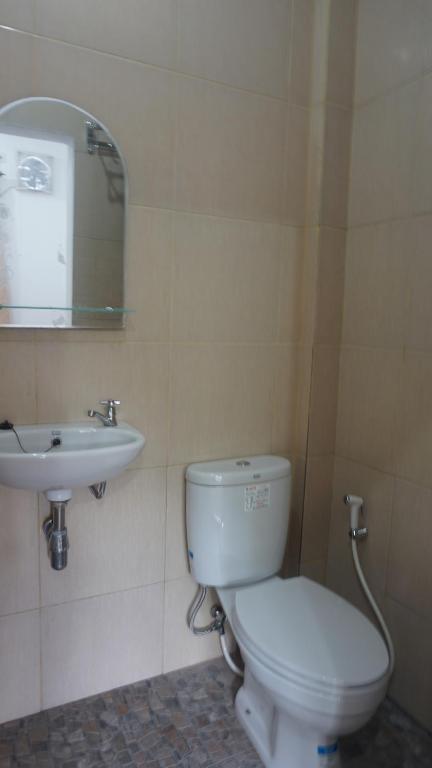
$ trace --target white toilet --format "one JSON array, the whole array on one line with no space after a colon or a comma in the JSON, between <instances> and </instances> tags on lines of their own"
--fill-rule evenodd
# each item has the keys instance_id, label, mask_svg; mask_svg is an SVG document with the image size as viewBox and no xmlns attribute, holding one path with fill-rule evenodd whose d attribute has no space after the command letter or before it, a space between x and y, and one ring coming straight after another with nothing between
<instances>
[{"instance_id":1,"label":"white toilet","mask_svg":"<svg viewBox=\"0 0 432 768\"><path fill-rule=\"evenodd\" d=\"M337 736L356 731L368 721L385 695L389 676L389 655L381 636L369 620L353 606L332 592L304 577L283 580L276 575L282 563L288 528L291 487L291 467L287 459L271 456L257 456L193 464L187 468L187 534L190 566L193 577L201 585L215 587L245 662L244 682L236 697L236 713L267 768L314 768L340 765Z\"/></svg>"}]
</instances>

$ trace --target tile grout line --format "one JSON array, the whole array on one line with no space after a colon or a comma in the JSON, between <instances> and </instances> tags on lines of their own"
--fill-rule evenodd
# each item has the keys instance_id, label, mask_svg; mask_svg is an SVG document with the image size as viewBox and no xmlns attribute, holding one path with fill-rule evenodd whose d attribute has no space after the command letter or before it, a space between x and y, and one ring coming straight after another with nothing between
<instances>
[{"instance_id":1,"label":"tile grout line","mask_svg":"<svg viewBox=\"0 0 432 768\"><path fill-rule=\"evenodd\" d=\"M57 45L62 45L100 56L110 57L125 63L139 66L184 78L189 80L202 82L212 85L225 88L235 92L270 100L276 102L290 105L308 111L312 108L326 104L345 110L350 110L352 106L322 99L303 103L291 101L289 91L285 97L250 88L239 86L223 81L202 76L171 67L160 65L134 58L129 58L123 55L97 48L93 48L74 42L28 30L4 24L0 24L0 31L12 33L39 41L45 41ZM180 44L177 40L177 49Z\"/></svg>"}]
</instances>

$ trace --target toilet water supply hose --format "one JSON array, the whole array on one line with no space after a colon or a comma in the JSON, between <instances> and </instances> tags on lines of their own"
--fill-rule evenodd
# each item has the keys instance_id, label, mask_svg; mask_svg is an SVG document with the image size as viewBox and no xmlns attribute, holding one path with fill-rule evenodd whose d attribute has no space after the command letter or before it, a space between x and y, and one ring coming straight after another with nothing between
<instances>
[{"instance_id":1,"label":"toilet water supply hose","mask_svg":"<svg viewBox=\"0 0 432 768\"><path fill-rule=\"evenodd\" d=\"M344 496L344 502L350 509L350 528L349 533L351 540L352 553L355 569L362 588L378 622L385 640L389 655L389 677L392 675L395 663L395 654L393 642L389 631L383 616L365 578L363 570L360 563L357 544L357 539L361 539L366 537L368 532L366 528L359 528L359 516L364 504L363 498L350 494Z\"/></svg>"},{"instance_id":2,"label":"toilet water supply hose","mask_svg":"<svg viewBox=\"0 0 432 768\"><path fill-rule=\"evenodd\" d=\"M208 625L197 627L195 625L196 617L206 598L208 590L206 586L199 585L196 595L189 609L187 620L189 628L194 635L202 636L218 631L221 650L225 660L232 672L241 677L245 674L236 664L232 658L228 648L224 625L226 620L226 616L220 606L213 606L211 612L213 619Z\"/></svg>"}]
</instances>

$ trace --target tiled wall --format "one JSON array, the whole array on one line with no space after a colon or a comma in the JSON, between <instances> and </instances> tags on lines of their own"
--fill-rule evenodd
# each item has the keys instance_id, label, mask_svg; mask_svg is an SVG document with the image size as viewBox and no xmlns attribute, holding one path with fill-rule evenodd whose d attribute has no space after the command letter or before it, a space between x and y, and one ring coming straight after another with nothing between
<instances>
[{"instance_id":1,"label":"tiled wall","mask_svg":"<svg viewBox=\"0 0 432 768\"><path fill-rule=\"evenodd\" d=\"M432 725L432 388L432 3L419 0L360 0L359 7L346 272L334 484L326 583L366 609L354 574L347 535L347 513L342 503L343 493L352 492L365 496L369 539L358 546L366 574L388 621L396 647L397 662L391 692L399 702L430 729Z\"/></svg>"},{"instance_id":2,"label":"tiled wall","mask_svg":"<svg viewBox=\"0 0 432 768\"><path fill-rule=\"evenodd\" d=\"M92 112L110 128L126 156L130 174L130 204L127 229L127 303L138 310L125 332L2 331L0 335L1 415L19 423L80 419L103 395L122 399L121 416L145 432L147 444L135 466L109 485L107 499L98 503L85 489L74 494L67 517L71 544L69 568L60 574L50 570L40 524L48 508L42 497L1 488L0 497L0 721L201 660L218 652L216 639L193 639L184 620L194 589L184 557L183 467L192 460L270 451L292 456L296 470L296 496L287 570L297 567L301 516L312 345L309 295L311 262L303 249L308 199L308 160L314 23L313 0L117 0L0 0L0 103L34 94L65 98Z\"/></svg>"},{"instance_id":3,"label":"tiled wall","mask_svg":"<svg viewBox=\"0 0 432 768\"><path fill-rule=\"evenodd\" d=\"M311 319L312 361L308 417L308 436L301 552L301 573L324 582L325 577L331 507L336 428L339 359L342 321L350 150L351 136L355 33L356 29L356 0L333 0L329 3L318 2L315 27L315 65L313 71L314 107L311 118L311 153L308 208L311 226L308 230L307 242L311 251L314 268L309 277L309 281L315 281L313 307L314 313Z\"/></svg>"}]
</instances>

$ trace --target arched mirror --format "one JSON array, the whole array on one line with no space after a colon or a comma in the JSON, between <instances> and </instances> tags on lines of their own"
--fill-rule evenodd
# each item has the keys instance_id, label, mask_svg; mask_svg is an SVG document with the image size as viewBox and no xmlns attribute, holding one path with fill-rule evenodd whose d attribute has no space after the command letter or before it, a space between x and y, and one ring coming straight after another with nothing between
<instances>
[{"instance_id":1,"label":"arched mirror","mask_svg":"<svg viewBox=\"0 0 432 768\"><path fill-rule=\"evenodd\" d=\"M27 98L10 104L0 109L0 326L67 328L122 328L124 323L124 253L125 205L127 194L127 179L125 165L115 141L106 128L93 116L72 104L57 99Z\"/></svg>"}]
</instances>

